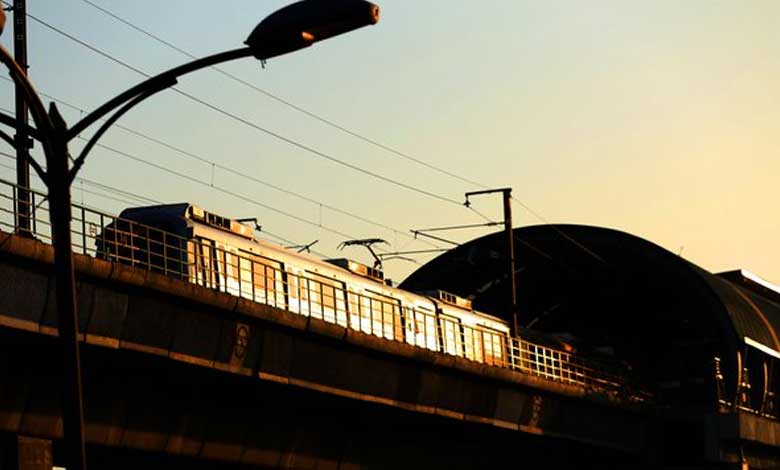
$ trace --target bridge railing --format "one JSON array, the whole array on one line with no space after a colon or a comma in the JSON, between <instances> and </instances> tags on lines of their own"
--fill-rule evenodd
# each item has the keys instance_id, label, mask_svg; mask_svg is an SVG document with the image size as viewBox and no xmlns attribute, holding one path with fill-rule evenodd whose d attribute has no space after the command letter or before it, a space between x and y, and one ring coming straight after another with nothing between
<instances>
[{"instance_id":1,"label":"bridge railing","mask_svg":"<svg viewBox=\"0 0 780 470\"><path fill-rule=\"evenodd\" d=\"M591 390L620 395L627 399L642 401L648 396L628 386L631 382L626 368L533 342L521 337L510 337L504 332L484 327L464 324L460 321L421 307L410 307L380 294L356 290L332 280L302 271L296 272L283 268L279 262L221 246L209 240L188 239L135 221L120 218L83 205L73 204L73 218L71 225L74 252L125 264L152 271L299 314L312 317L365 333L446 354L454 355L491 366L507 368L553 381L584 386ZM18 186L0 179L0 230L13 232L19 212ZM32 204L30 212L32 235L45 242L51 242L47 197L42 192L30 191Z\"/></svg>"}]
</instances>

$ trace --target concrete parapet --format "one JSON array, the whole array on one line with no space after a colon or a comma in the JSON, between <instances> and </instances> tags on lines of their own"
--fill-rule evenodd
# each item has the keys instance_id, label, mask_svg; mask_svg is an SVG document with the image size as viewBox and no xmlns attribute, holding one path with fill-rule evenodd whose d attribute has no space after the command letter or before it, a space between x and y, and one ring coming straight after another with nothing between
<instances>
[{"instance_id":1,"label":"concrete parapet","mask_svg":"<svg viewBox=\"0 0 780 470\"><path fill-rule=\"evenodd\" d=\"M87 395L87 435L90 442L200 457L284 466L285 462L300 461L306 431L289 430L288 440L271 446L244 444L247 435L266 435L246 417L254 415L248 404L264 398L250 396L255 386L235 389L235 402L220 401L220 407L206 416L186 404L208 402L209 393L223 398L222 392L200 388L187 403L188 386L180 377L166 373L177 367L209 371L231 381L275 383L399 410L534 434L542 433L634 451L641 447L640 432L627 432L643 425L640 414L603 398L591 400L584 388L483 364L367 334L153 273L77 255L80 320L88 344L116 355L152 354L155 368L133 371L127 383L111 382L101 385L99 376L90 376L88 392L102 398L90 400ZM57 332L50 273L51 247L33 241L12 239L5 247L0 239L0 281L19 288L0 297L0 326L36 332L42 327ZM57 400L27 389L14 391L8 396L0 389L0 428L56 438L61 433ZM623 428L611 432L607 427L595 434L589 420L598 420L608 416L607 422L625 421ZM175 397L161 397L158 390L162 384L181 393ZM311 452L327 456L330 444L321 441ZM123 399L104 396L124 387ZM85 363L85 371L96 370ZM332 464L326 457L321 465Z\"/></svg>"}]
</instances>

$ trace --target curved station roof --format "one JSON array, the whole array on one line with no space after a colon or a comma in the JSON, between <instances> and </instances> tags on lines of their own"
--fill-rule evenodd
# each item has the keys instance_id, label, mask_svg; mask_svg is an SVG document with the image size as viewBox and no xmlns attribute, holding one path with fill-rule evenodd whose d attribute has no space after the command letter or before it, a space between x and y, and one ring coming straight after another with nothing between
<instances>
[{"instance_id":1,"label":"curved station roof","mask_svg":"<svg viewBox=\"0 0 780 470\"><path fill-rule=\"evenodd\" d=\"M679 369L683 367L711 367L714 356L730 358L747 343L780 358L780 290L745 271L733 271L716 275L705 270L647 240L613 229L575 225L541 225L514 229L517 272L518 319L521 327L558 338L562 346L620 358L632 366L641 367L657 380L694 372ZM468 242L435 258L408 277L400 287L411 290L441 289L472 300L475 308L510 320L511 307L505 233L497 232Z\"/></svg>"}]
</instances>

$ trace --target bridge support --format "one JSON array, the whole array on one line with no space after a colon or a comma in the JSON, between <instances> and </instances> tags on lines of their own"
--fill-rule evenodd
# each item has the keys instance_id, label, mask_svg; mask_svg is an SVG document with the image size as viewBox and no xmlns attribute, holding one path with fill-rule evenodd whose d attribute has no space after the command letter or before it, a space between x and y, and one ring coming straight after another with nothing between
<instances>
[{"instance_id":1,"label":"bridge support","mask_svg":"<svg viewBox=\"0 0 780 470\"><path fill-rule=\"evenodd\" d=\"M19 435L8 435L2 439L2 445L0 445L0 470L51 470L53 466L52 447L52 442L47 439L42 439Z\"/></svg>"}]
</instances>

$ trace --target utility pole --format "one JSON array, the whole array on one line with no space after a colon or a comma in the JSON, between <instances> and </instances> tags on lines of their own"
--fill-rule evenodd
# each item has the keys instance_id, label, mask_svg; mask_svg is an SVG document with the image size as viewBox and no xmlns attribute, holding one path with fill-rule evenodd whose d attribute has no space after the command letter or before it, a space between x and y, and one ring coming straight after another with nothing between
<instances>
[{"instance_id":1,"label":"utility pole","mask_svg":"<svg viewBox=\"0 0 780 470\"><path fill-rule=\"evenodd\" d=\"M506 237L506 248L508 267L508 282L509 280L508 297L510 298L512 314L511 332L513 336L518 336L519 327L518 318L518 310L516 284L516 265L514 239L512 224L511 203L511 188L499 188L465 193L466 202L463 205L470 206L469 196L496 193L500 192L503 196L504 226Z\"/></svg>"},{"instance_id":2,"label":"utility pole","mask_svg":"<svg viewBox=\"0 0 780 470\"><path fill-rule=\"evenodd\" d=\"M16 154L16 167L18 191L16 213L16 229L18 234L25 236L32 236L31 227L31 195L29 191L30 183L29 151L32 147L32 141L25 131L28 124L28 108L23 89L16 83L15 90L15 108L17 123L15 138ZM27 48L26 0L14 0L13 10L14 24L13 30L14 38L14 58L26 76L28 72Z\"/></svg>"}]
</instances>

